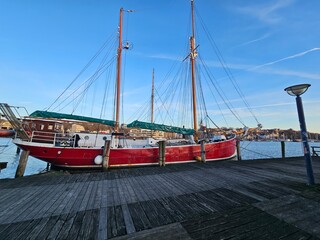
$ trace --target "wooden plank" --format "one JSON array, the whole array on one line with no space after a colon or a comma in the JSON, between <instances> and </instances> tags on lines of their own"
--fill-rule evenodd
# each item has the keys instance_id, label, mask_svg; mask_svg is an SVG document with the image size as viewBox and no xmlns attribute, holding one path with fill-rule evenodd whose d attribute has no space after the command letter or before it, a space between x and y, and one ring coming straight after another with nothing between
<instances>
[{"instance_id":1,"label":"wooden plank","mask_svg":"<svg viewBox=\"0 0 320 240\"><path fill-rule=\"evenodd\" d=\"M87 210L87 206L92 193L94 182L90 181L91 182L87 182L85 183L89 186L88 187L85 192L80 205L78 211L83 211Z\"/></svg>"},{"instance_id":2,"label":"wooden plank","mask_svg":"<svg viewBox=\"0 0 320 240\"><path fill-rule=\"evenodd\" d=\"M108 208L104 206L100 208L98 219L98 228L97 239L107 239L108 234L107 231L108 226L107 215Z\"/></svg>"},{"instance_id":3,"label":"wooden plank","mask_svg":"<svg viewBox=\"0 0 320 240\"><path fill-rule=\"evenodd\" d=\"M131 184L132 188L135 193L138 202L139 201L144 201L148 200L148 197L142 184L141 183L141 177L130 177L132 178L128 178L128 179Z\"/></svg>"},{"instance_id":4,"label":"wooden plank","mask_svg":"<svg viewBox=\"0 0 320 240\"><path fill-rule=\"evenodd\" d=\"M107 217L107 212L108 200L109 196L108 193L109 185L109 181L107 180L102 180L101 183L101 192L100 196L101 196L100 206L98 226L98 231L97 236L98 234L98 239L106 239L107 237L107 224L108 226Z\"/></svg>"},{"instance_id":5,"label":"wooden plank","mask_svg":"<svg viewBox=\"0 0 320 240\"><path fill-rule=\"evenodd\" d=\"M271 160L271 162L221 162L201 164L197 163L182 165L169 165L164 168L153 167L129 169L113 169L105 173L91 173L55 176L34 176L7 181L0 180L0 185L7 189L0 189L0 200L6 200L0 207L0 233L1 239L5 236L9 238L45 238L49 239L88 238L125 237L130 238L157 229L164 229L173 223L181 222L194 239L204 236L215 238L269 239L297 237L311 237L311 235L292 226L294 224L308 232L320 237L320 229L317 225L320 220L320 193L305 185L305 169L303 161L287 161L279 162ZM319 169L315 167L315 177L320 173ZM17 205L10 201L16 199ZM320 162L314 165L320 167ZM259 207L253 209L252 205ZM286 229L286 233L280 229Z\"/></svg>"},{"instance_id":6,"label":"wooden plank","mask_svg":"<svg viewBox=\"0 0 320 240\"><path fill-rule=\"evenodd\" d=\"M87 204L85 209L87 210L88 209L93 209L95 208L94 204L97 192L97 189L98 181L91 181L91 185L92 184L90 188L91 188L91 190L88 200Z\"/></svg>"},{"instance_id":7,"label":"wooden plank","mask_svg":"<svg viewBox=\"0 0 320 240\"><path fill-rule=\"evenodd\" d=\"M162 219L158 209L153 204L157 203L156 202L155 200L149 200L151 201L141 202L140 205L141 207L150 224L151 228L157 227L162 225L163 219Z\"/></svg>"},{"instance_id":8,"label":"wooden plank","mask_svg":"<svg viewBox=\"0 0 320 240\"><path fill-rule=\"evenodd\" d=\"M40 201L30 201L31 205L31 206L25 209L27 210L23 213L24 217L22 217L22 221L24 219L32 219L50 216L51 214L52 213L47 213L50 208L55 208L55 204L64 193L66 193L61 190L65 188L64 187L63 185L56 185L52 186L44 186L42 187L43 191L41 192L42 196L43 197L39 197Z\"/></svg>"},{"instance_id":9,"label":"wooden plank","mask_svg":"<svg viewBox=\"0 0 320 240\"><path fill-rule=\"evenodd\" d=\"M130 214L129 209L127 205L121 205L122 212L125 224L127 234L130 234L136 232L132 218Z\"/></svg>"},{"instance_id":10,"label":"wooden plank","mask_svg":"<svg viewBox=\"0 0 320 240\"><path fill-rule=\"evenodd\" d=\"M80 211L76 213L74 217L74 218L69 222L73 224L72 225L69 231L64 234L65 235L67 235L66 239L77 239L82 226L82 222L85 215L85 211Z\"/></svg>"},{"instance_id":11,"label":"wooden plank","mask_svg":"<svg viewBox=\"0 0 320 240\"><path fill-rule=\"evenodd\" d=\"M108 225L107 226L107 230L108 238L111 238L117 236L125 235L126 233L125 221L124 220L121 206L114 206L108 208L107 217L107 221Z\"/></svg>"},{"instance_id":12,"label":"wooden plank","mask_svg":"<svg viewBox=\"0 0 320 240\"><path fill-rule=\"evenodd\" d=\"M28 189L24 188L14 188L12 189L0 189L0 197L2 197L0 207L0 222L1 220L1 216L5 215L10 209L16 207L16 204L19 204L18 199L21 201L24 199L35 193L32 191L28 191Z\"/></svg>"},{"instance_id":13,"label":"wooden plank","mask_svg":"<svg viewBox=\"0 0 320 240\"><path fill-rule=\"evenodd\" d=\"M49 218L49 219L43 227L41 231L38 233L37 238L38 239L46 239L47 237L50 233L54 227L57 222L59 218L59 216L53 216Z\"/></svg>"},{"instance_id":14,"label":"wooden plank","mask_svg":"<svg viewBox=\"0 0 320 240\"><path fill-rule=\"evenodd\" d=\"M224 198L239 204L252 204L258 202L257 200L249 196L243 194L239 192L234 191L226 188L217 188L211 191L215 192L214 193Z\"/></svg>"},{"instance_id":15,"label":"wooden plank","mask_svg":"<svg viewBox=\"0 0 320 240\"><path fill-rule=\"evenodd\" d=\"M128 206L136 231L140 231L151 228L152 226L146 215L146 213L144 212L140 202L136 203L134 203L128 204Z\"/></svg>"},{"instance_id":16,"label":"wooden plank","mask_svg":"<svg viewBox=\"0 0 320 240\"><path fill-rule=\"evenodd\" d=\"M87 210L82 220L82 225L80 229L79 233L77 237L79 239L96 239L97 237L97 232L96 227L98 223L98 210Z\"/></svg>"},{"instance_id":17,"label":"wooden plank","mask_svg":"<svg viewBox=\"0 0 320 240\"><path fill-rule=\"evenodd\" d=\"M55 206L55 208L52 208L52 213L55 214L62 214L69 213L75 201L77 201L78 195L82 188L83 184L79 183L81 182L77 182L75 183L68 183L63 190L65 193L66 194L60 195L64 197L58 201L56 201Z\"/></svg>"},{"instance_id":18,"label":"wooden plank","mask_svg":"<svg viewBox=\"0 0 320 240\"><path fill-rule=\"evenodd\" d=\"M71 214L61 215L60 216L64 222L60 229L59 233L57 233L56 238L59 239L68 239L69 232L70 232L74 222L76 218L77 213L73 212L69 213ZM53 237L53 234L52 235Z\"/></svg>"},{"instance_id":19,"label":"wooden plank","mask_svg":"<svg viewBox=\"0 0 320 240\"><path fill-rule=\"evenodd\" d=\"M190 236L188 234L182 226L178 223L175 223L171 224L155 228L148 230L142 231L132 234L130 234L125 236L113 238L115 240L138 240L151 239L155 240L159 239L173 240L180 239L187 240L191 240Z\"/></svg>"},{"instance_id":20,"label":"wooden plank","mask_svg":"<svg viewBox=\"0 0 320 240\"><path fill-rule=\"evenodd\" d=\"M72 207L70 211L73 212L81 211L80 210L80 208L83 201L83 199L86 193L89 186L89 184L85 182L83 182L82 185L81 191L79 193L77 197L77 201L75 203Z\"/></svg>"},{"instance_id":21,"label":"wooden plank","mask_svg":"<svg viewBox=\"0 0 320 240\"><path fill-rule=\"evenodd\" d=\"M1 239L18 239L18 236L25 231L30 223L29 221L25 221L16 223L8 224L8 226L1 234Z\"/></svg>"},{"instance_id":22,"label":"wooden plank","mask_svg":"<svg viewBox=\"0 0 320 240\"><path fill-rule=\"evenodd\" d=\"M30 190L30 194L28 191L25 196L20 199L13 200L13 204L8 208L4 210L1 214L0 221L4 223L9 223L15 220L20 218L24 218L23 212L28 210L29 207L36 206L32 204L42 201L42 199L44 187L38 187L36 188L27 189Z\"/></svg>"}]
</instances>

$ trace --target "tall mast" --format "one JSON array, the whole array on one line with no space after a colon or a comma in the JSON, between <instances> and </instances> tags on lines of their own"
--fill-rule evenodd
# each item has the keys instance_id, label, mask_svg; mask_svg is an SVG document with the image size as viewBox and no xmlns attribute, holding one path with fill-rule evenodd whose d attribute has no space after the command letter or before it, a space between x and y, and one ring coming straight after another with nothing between
<instances>
[{"instance_id":1,"label":"tall mast","mask_svg":"<svg viewBox=\"0 0 320 240\"><path fill-rule=\"evenodd\" d=\"M115 122L116 120L115 128L115 132L119 132L119 126L120 104L121 85L121 70L122 52L122 28L123 8L120 9L119 29L119 42L117 52L117 74L116 93L116 117Z\"/></svg>"},{"instance_id":2,"label":"tall mast","mask_svg":"<svg viewBox=\"0 0 320 240\"><path fill-rule=\"evenodd\" d=\"M153 68L152 77L152 87L151 102L151 123L155 122L154 121L154 70Z\"/></svg>"},{"instance_id":3,"label":"tall mast","mask_svg":"<svg viewBox=\"0 0 320 240\"><path fill-rule=\"evenodd\" d=\"M196 91L195 72L195 59L197 54L195 48L195 35L194 16L194 0L191 0L192 23L192 35L190 38L190 51L191 71L192 91L193 115L193 127L195 132L194 137L194 138L197 143L198 139L197 132L198 131L197 118L197 110Z\"/></svg>"}]
</instances>

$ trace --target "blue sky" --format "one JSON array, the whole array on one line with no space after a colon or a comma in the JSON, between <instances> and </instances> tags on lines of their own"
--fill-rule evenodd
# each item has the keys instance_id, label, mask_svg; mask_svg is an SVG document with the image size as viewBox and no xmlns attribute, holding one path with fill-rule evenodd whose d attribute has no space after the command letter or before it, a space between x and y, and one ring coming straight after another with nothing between
<instances>
[{"instance_id":1,"label":"blue sky","mask_svg":"<svg viewBox=\"0 0 320 240\"><path fill-rule=\"evenodd\" d=\"M64 1L13 0L0 2L0 75L1 89L0 102L5 102L15 106L25 106L29 112L48 107L75 77L109 36L116 32L120 7L136 11L125 15L124 26L124 39L130 42L132 49L126 53L125 59L124 88L124 113L121 121L126 121L149 97L152 69L156 69L156 87L166 75L172 65L183 58L188 40L190 13L190 2L186 0L173 0L153 1L149 0L111 1L94 0ZM283 89L288 86L303 83L311 83L311 88L302 96L308 130L312 132L320 132L320 67L320 46L319 17L320 1L314 0L303 1L295 0L195 0L196 9L215 41L226 62L257 118L264 128L299 129L295 99L285 93ZM196 41L200 45L199 50L216 78L247 126L254 127L258 124L240 102L239 97L232 89L212 51L205 50L210 46L200 34ZM226 107L221 104L220 109L216 108L212 102L206 105L219 127L227 125L221 117L221 112L225 113L225 117L230 119L227 124L232 127L243 126L227 113ZM99 111L90 109L90 115L99 116ZM200 30L198 19L195 26ZM102 96L96 93L96 98Z\"/></svg>"}]
</instances>

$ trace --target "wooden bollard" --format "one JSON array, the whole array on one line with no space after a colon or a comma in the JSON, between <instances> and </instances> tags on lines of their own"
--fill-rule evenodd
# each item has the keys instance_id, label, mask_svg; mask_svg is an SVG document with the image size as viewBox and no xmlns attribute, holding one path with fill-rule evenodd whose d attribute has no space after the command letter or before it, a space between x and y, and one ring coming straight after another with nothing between
<instances>
[{"instance_id":1,"label":"wooden bollard","mask_svg":"<svg viewBox=\"0 0 320 240\"><path fill-rule=\"evenodd\" d=\"M111 142L110 140L106 140L105 138L105 141L103 153L103 158L102 167L104 171L107 171L109 167L109 158L110 154Z\"/></svg>"},{"instance_id":2,"label":"wooden bollard","mask_svg":"<svg viewBox=\"0 0 320 240\"><path fill-rule=\"evenodd\" d=\"M20 157L18 166L16 171L15 178L22 177L24 175L28 159L29 153L29 151L25 151L23 150Z\"/></svg>"},{"instance_id":3,"label":"wooden bollard","mask_svg":"<svg viewBox=\"0 0 320 240\"><path fill-rule=\"evenodd\" d=\"M200 145L201 147L201 160L204 164L206 161L206 156L205 152L206 154L205 149L205 140L202 140L200 144L202 145Z\"/></svg>"},{"instance_id":4,"label":"wooden bollard","mask_svg":"<svg viewBox=\"0 0 320 240\"><path fill-rule=\"evenodd\" d=\"M158 142L159 146L159 166L165 166L165 160L166 162L165 155L165 149L166 145L165 141L160 141Z\"/></svg>"},{"instance_id":5,"label":"wooden bollard","mask_svg":"<svg viewBox=\"0 0 320 240\"><path fill-rule=\"evenodd\" d=\"M242 160L241 153L240 140L237 140L236 143L237 156L237 160Z\"/></svg>"},{"instance_id":6,"label":"wooden bollard","mask_svg":"<svg viewBox=\"0 0 320 240\"><path fill-rule=\"evenodd\" d=\"M282 159L285 159L285 142L283 141L281 141L281 147Z\"/></svg>"}]
</instances>

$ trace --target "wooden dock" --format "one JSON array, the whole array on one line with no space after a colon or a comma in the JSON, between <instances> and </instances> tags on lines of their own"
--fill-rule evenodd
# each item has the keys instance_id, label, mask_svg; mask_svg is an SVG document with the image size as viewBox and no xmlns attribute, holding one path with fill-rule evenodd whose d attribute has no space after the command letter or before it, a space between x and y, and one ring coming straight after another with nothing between
<instances>
[{"instance_id":1,"label":"wooden dock","mask_svg":"<svg viewBox=\"0 0 320 240\"><path fill-rule=\"evenodd\" d=\"M320 238L320 185L311 187L306 185L306 173L303 157L284 160L231 161L183 164L163 167L151 167L124 169L114 169L107 172L84 173L78 174L52 173L15 179L0 179L0 239L165 239L316 239ZM316 182L320 182L320 158L314 158L313 163Z\"/></svg>"}]
</instances>

